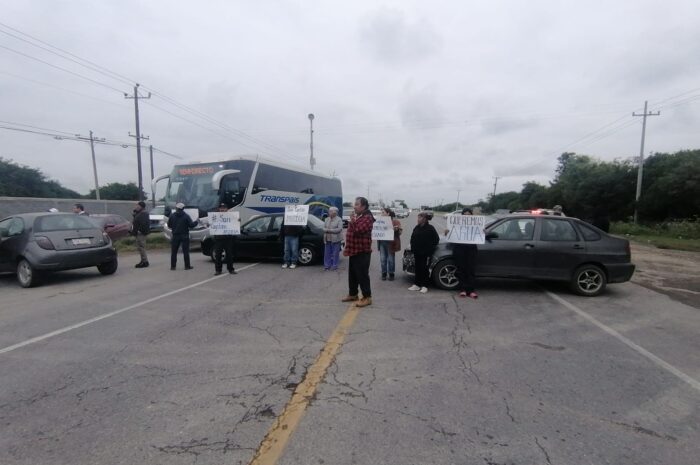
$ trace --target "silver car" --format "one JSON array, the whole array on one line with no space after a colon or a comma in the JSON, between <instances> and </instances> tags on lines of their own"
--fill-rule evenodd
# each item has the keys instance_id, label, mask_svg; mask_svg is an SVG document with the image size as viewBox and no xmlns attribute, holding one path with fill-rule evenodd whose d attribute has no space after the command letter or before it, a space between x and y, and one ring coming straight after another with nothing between
<instances>
[{"instance_id":1,"label":"silver car","mask_svg":"<svg viewBox=\"0 0 700 465\"><path fill-rule=\"evenodd\" d=\"M63 213L31 213L15 215L0 220L0 272L15 272L19 283L23 287L31 287L37 285L46 272L84 268L95 266L102 275L110 275L116 272L118 265L117 254L108 235L87 217Z\"/></svg>"}]
</instances>

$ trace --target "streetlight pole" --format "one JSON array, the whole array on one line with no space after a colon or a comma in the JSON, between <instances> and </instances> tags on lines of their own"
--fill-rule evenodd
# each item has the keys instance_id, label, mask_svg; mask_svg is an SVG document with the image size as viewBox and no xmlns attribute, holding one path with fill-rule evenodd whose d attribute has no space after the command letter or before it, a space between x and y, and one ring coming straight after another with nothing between
<instances>
[{"instance_id":1,"label":"streetlight pole","mask_svg":"<svg viewBox=\"0 0 700 465\"><path fill-rule=\"evenodd\" d=\"M308 117L308 118L310 122L310 169L313 171L316 163L314 158L313 151L313 126L314 114L309 112Z\"/></svg>"},{"instance_id":2,"label":"streetlight pole","mask_svg":"<svg viewBox=\"0 0 700 465\"><path fill-rule=\"evenodd\" d=\"M459 201L460 197L461 189L458 189L457 192L457 208L455 209L459 209L460 208L460 204Z\"/></svg>"}]
</instances>

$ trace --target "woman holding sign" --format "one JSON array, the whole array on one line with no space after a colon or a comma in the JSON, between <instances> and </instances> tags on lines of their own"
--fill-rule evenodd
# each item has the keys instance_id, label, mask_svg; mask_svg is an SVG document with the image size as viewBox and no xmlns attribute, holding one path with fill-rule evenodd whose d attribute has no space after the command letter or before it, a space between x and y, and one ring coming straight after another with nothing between
<instances>
[{"instance_id":1,"label":"woman holding sign","mask_svg":"<svg viewBox=\"0 0 700 465\"><path fill-rule=\"evenodd\" d=\"M393 282L395 275L395 253L401 250L401 245L400 236L402 232L401 223L395 218L395 214L390 208L386 207L382 209L382 216L390 216L393 229L392 241L382 240L377 241L380 254L381 274L381 278L383 281L387 279L387 274L389 280Z\"/></svg>"},{"instance_id":2,"label":"woman holding sign","mask_svg":"<svg viewBox=\"0 0 700 465\"><path fill-rule=\"evenodd\" d=\"M475 272L477 252L477 244L470 244L452 243L453 257L457 267L456 273L460 284L460 297L469 297L477 300L478 296L475 290ZM473 215L472 209L465 207L462 211L462 215Z\"/></svg>"},{"instance_id":3,"label":"woman holding sign","mask_svg":"<svg viewBox=\"0 0 700 465\"><path fill-rule=\"evenodd\" d=\"M428 292L427 286L429 282L429 262L440 239L438 234L434 227L429 222L430 214L426 212L419 212L417 219L417 224L413 231L411 238L411 249L414 255L415 265L415 283L408 290L424 293Z\"/></svg>"},{"instance_id":4,"label":"woman holding sign","mask_svg":"<svg viewBox=\"0 0 700 465\"><path fill-rule=\"evenodd\" d=\"M338 215L338 208L334 207L329 207L329 215L324 221L324 242L325 246L324 255L324 270L337 270L341 246L343 225L342 219Z\"/></svg>"}]
</instances>

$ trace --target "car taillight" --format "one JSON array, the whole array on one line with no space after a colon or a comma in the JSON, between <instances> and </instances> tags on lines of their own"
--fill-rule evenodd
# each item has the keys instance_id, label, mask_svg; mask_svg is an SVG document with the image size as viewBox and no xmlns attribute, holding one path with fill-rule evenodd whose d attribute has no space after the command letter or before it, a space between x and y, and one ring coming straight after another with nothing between
<instances>
[{"instance_id":1,"label":"car taillight","mask_svg":"<svg viewBox=\"0 0 700 465\"><path fill-rule=\"evenodd\" d=\"M48 250L55 250L54 244L51 241L48 237L42 236L35 236L35 240L38 246L43 249Z\"/></svg>"}]
</instances>

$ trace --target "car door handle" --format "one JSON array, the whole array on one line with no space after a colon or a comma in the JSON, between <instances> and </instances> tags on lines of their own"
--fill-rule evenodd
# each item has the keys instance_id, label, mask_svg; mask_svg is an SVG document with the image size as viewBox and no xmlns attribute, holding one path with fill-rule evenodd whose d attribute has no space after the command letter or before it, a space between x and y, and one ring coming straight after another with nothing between
<instances>
[{"instance_id":1,"label":"car door handle","mask_svg":"<svg viewBox=\"0 0 700 465\"><path fill-rule=\"evenodd\" d=\"M577 250L581 250L585 249L585 247L579 244L576 244L572 247Z\"/></svg>"},{"instance_id":2,"label":"car door handle","mask_svg":"<svg viewBox=\"0 0 700 465\"><path fill-rule=\"evenodd\" d=\"M528 243L527 242L524 246L524 248L529 249L533 249L535 247L534 244Z\"/></svg>"}]
</instances>

